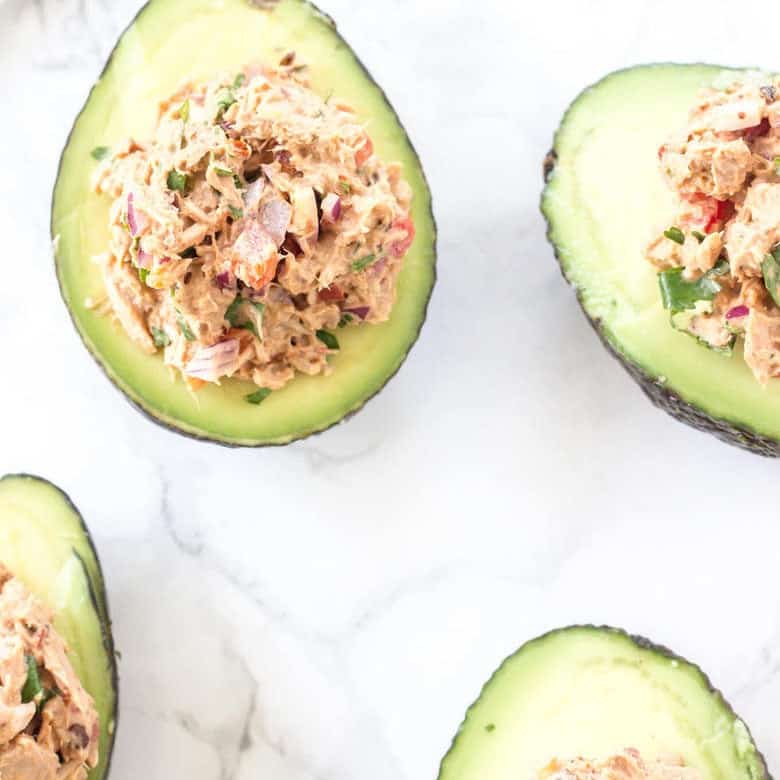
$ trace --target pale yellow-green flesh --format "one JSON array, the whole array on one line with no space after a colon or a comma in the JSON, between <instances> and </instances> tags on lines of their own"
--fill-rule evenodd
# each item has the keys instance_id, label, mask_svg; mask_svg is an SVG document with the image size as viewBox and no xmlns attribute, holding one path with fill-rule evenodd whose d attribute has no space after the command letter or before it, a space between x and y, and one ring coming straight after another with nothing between
<instances>
[{"instance_id":1,"label":"pale yellow-green flesh","mask_svg":"<svg viewBox=\"0 0 780 780\"><path fill-rule=\"evenodd\" d=\"M662 179L658 166L657 150L669 135L683 126L698 89L715 81L719 83L740 72L713 66L654 65L638 67L610 75L578 98L564 119L554 143L558 158L542 204L551 226L551 237L568 278L579 292L589 317L600 320L605 334L615 348L651 376L712 417L723 419L771 437L780 438L780 381L771 381L766 388L757 382L743 361L741 343L730 358L706 349L689 336L671 329L668 313L662 309L655 270L643 259L643 245L671 223L674 200Z\"/></svg>"},{"instance_id":2,"label":"pale yellow-green flesh","mask_svg":"<svg viewBox=\"0 0 780 780\"><path fill-rule=\"evenodd\" d=\"M78 514L63 494L49 483L31 477L19 476L0 479L0 560L29 590L55 613L55 626L67 643L74 669L85 688L95 701L101 724L100 763L90 774L90 780L99 780L104 777L113 738L116 703L112 658L104 637L111 628L99 613L105 610L105 596L96 558Z\"/></svg>"},{"instance_id":3,"label":"pale yellow-green flesh","mask_svg":"<svg viewBox=\"0 0 780 780\"><path fill-rule=\"evenodd\" d=\"M530 780L554 758L565 760L578 757L606 758L629 748L637 748L648 760L669 753L683 757L687 764L702 771L702 780L753 780L764 777L761 763L743 724L733 715L718 693L711 692L701 671L684 661L673 660L659 651L641 648L624 634L588 627L562 630L528 644L501 666L470 710L452 749L442 764L440 780Z\"/></svg>"},{"instance_id":4,"label":"pale yellow-green flesh","mask_svg":"<svg viewBox=\"0 0 780 780\"><path fill-rule=\"evenodd\" d=\"M121 40L106 71L92 93L66 148L55 191L52 227L56 242L57 267L63 294L82 337L114 382L135 402L163 422L193 434L237 444L283 443L335 424L379 390L399 367L420 329L434 279L435 232L430 195L417 158L394 112L333 27L303 0L282 0L272 12L262 11L245 0L152 0ZM171 94L185 81L211 79L222 73L233 74L248 63L276 63L288 51L295 50L299 62L309 63L312 85L319 94L351 104L367 127L378 155L385 161L400 161L414 193L412 213L418 233L398 281L396 304L389 323L338 330L341 351L332 359L333 373L326 377L299 377L258 406L249 405L243 397L254 388L235 380L193 394L163 366L162 358L143 355L111 319L89 310L84 301L102 298L102 283L91 257L108 249L108 200L90 192L90 176L95 166L89 152L98 145L112 146L129 135L143 139L153 132L158 102Z\"/></svg>"}]
</instances>

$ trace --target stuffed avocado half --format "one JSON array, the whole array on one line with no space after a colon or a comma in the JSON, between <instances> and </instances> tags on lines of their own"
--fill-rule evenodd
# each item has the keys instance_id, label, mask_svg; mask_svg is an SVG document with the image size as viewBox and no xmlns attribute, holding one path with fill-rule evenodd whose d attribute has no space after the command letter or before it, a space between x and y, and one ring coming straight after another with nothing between
<instances>
[{"instance_id":1,"label":"stuffed avocado half","mask_svg":"<svg viewBox=\"0 0 780 780\"><path fill-rule=\"evenodd\" d=\"M22 642L26 663L20 703L7 710L23 729L0 730L8 742L0 745L0 774L16 778L17 762L42 778L61 770L68 777L85 777L88 769L88 780L101 780L108 775L116 728L118 679L106 594L97 554L81 517L66 495L46 480L24 474L0 478L0 617L3 621L4 673L11 677L4 680L8 693L6 705L13 706L15 654ZM34 710L29 721L28 707Z\"/></svg>"},{"instance_id":2,"label":"stuffed avocado half","mask_svg":"<svg viewBox=\"0 0 780 780\"><path fill-rule=\"evenodd\" d=\"M565 114L545 165L546 184L541 205L562 272L575 290L583 310L605 344L654 403L678 419L736 445L764 455L780 455L780 389L775 362L776 286L773 281L776 223L761 225L754 202L777 190L775 108L778 93L773 76L715 66L660 64L633 67L610 75L580 94ZM727 166L734 180L722 177Z\"/></svg>"},{"instance_id":3,"label":"stuffed avocado half","mask_svg":"<svg viewBox=\"0 0 780 780\"><path fill-rule=\"evenodd\" d=\"M435 278L435 231L430 194L419 161L393 109L329 19L304 0L253 2L246 0L150 0L123 35L74 126L63 154L53 198L52 225L56 266L63 297L85 345L115 385L150 418L181 433L224 444L249 446L284 444L330 427L361 407L394 376L420 332ZM328 147L323 143L299 165L299 147L286 147L270 122L269 143L261 147L261 118L247 131L248 109L263 101L265 106L281 106L279 121L300 130L302 119L327 127ZM163 198L137 184L122 190L122 160L130 150L159 175ZM206 140L206 154L188 171L158 159L177 123L181 126L181 158ZM99 261L110 247L115 260L117 241L130 243L124 259L133 272L113 292ZM132 317L123 317L121 296L136 286L144 313L143 334L134 340ZM189 242L170 240L162 228L151 234L173 209ZM327 154L342 163L351 148L349 179L320 169ZM95 174L106 154L119 163L95 187ZM192 304L192 288L210 284L208 305ZM335 261L328 267L315 267L312 246ZM381 236L368 235L354 216L362 213ZM212 225L210 235L196 235L198 214ZM219 311L218 324L189 314L209 311ZM193 263L185 276L174 277L182 263ZM280 94L290 100L292 111L277 99Z\"/></svg>"},{"instance_id":4,"label":"stuffed avocado half","mask_svg":"<svg viewBox=\"0 0 780 780\"><path fill-rule=\"evenodd\" d=\"M769 773L746 727L698 667L647 641L608 627L577 626L551 632L524 645L500 666L470 709L440 769L439 780L496 780L578 778L685 778L689 780L769 780Z\"/></svg>"}]
</instances>

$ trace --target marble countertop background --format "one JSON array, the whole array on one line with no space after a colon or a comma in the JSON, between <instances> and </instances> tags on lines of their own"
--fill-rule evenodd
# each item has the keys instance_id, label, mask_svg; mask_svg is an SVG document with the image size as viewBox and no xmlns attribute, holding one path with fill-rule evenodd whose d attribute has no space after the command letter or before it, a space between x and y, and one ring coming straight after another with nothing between
<instances>
[{"instance_id":1,"label":"marble countertop background","mask_svg":"<svg viewBox=\"0 0 780 780\"><path fill-rule=\"evenodd\" d=\"M383 4L321 0L397 107L427 167L440 228L439 281L421 339L398 377L358 417L318 438L271 451L226 450L175 436L145 421L112 388L82 347L58 296L49 249L48 208L57 159L72 121L116 38L139 6L138 0L0 0L0 233L0 328L6 336L0 386L0 472L30 471L50 478L70 493L94 531L107 576L121 662L121 720L113 778L219 780L431 780L464 712L496 665L522 642L548 629L574 622L612 623L646 635L701 664L745 718L775 771L780 773L780 518L777 462L756 458L678 424L652 408L587 327L553 260L538 209L542 159L561 113L580 89L613 69L644 61L697 60L778 67L776 6L757 1L742 25L725 2L556 1L541 5L497 0L387 0Z\"/></svg>"}]
</instances>

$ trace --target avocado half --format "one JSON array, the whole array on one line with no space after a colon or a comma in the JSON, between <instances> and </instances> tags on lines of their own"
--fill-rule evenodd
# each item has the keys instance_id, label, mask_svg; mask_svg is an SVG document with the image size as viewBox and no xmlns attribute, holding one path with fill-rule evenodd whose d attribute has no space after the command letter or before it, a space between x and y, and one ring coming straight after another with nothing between
<instances>
[{"instance_id":1,"label":"avocado half","mask_svg":"<svg viewBox=\"0 0 780 780\"><path fill-rule=\"evenodd\" d=\"M699 668L662 647L611 627L575 626L551 632L524 645L500 666L469 710L451 748L441 764L439 780L515 780L535 777L554 757L564 761L578 757L605 759L632 747L650 759L666 754L679 756L701 772L702 780L771 780L764 761L745 726Z\"/></svg>"},{"instance_id":2,"label":"avocado half","mask_svg":"<svg viewBox=\"0 0 780 780\"><path fill-rule=\"evenodd\" d=\"M673 199L658 170L657 150L669 134L683 126L697 90L738 77L746 72L709 65L658 64L638 66L613 73L580 94L565 113L544 166L546 183L540 205L548 224L548 234L564 276L575 290L582 309L611 354L618 359L654 404L679 420L737 446L765 456L780 456L780 381L770 380L767 388L758 384L742 358L741 347L730 357L712 351L670 326L668 313L662 308L656 272L643 257L643 248L653 229L673 215Z\"/></svg>"},{"instance_id":3,"label":"avocado half","mask_svg":"<svg viewBox=\"0 0 780 780\"><path fill-rule=\"evenodd\" d=\"M157 422L180 433L228 445L250 446L285 444L330 427L361 408L397 372L420 333L435 280L436 234L430 192L419 160L393 108L329 19L305 0L150 0L123 34L74 125L62 156L53 196L52 225L56 269L62 295L84 344L110 379L135 406ZM172 94L183 81L209 79L222 72L231 73L250 62L276 62L289 50L307 65L312 87L324 97L331 93L354 107L360 119L367 123L376 151L385 161L400 161L414 195L412 209L417 234L399 277L397 300L389 322L339 331L340 353L333 358L331 376L300 376L256 406L244 399L255 387L233 379L192 394L163 364L162 357L142 354L112 319L91 311L87 299L100 300L103 284L90 258L107 250L109 200L90 192L90 178L95 165L89 153L98 146L111 146L127 136L146 138L153 132L159 101Z\"/></svg>"},{"instance_id":4,"label":"avocado half","mask_svg":"<svg viewBox=\"0 0 780 780\"><path fill-rule=\"evenodd\" d=\"M55 612L54 624L67 643L71 662L84 687L95 701L101 726L99 764L89 775L89 780L102 780L108 776L115 736L118 713L118 677L108 604L101 566L88 530L80 514L67 495L46 480L27 475L11 475L0 478L0 561L39 599Z\"/></svg>"}]
</instances>

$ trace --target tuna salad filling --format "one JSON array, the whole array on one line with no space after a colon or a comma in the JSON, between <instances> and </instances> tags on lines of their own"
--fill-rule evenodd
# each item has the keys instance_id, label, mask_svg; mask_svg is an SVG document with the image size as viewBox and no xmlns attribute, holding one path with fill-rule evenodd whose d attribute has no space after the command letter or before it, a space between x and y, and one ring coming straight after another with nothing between
<instances>
[{"instance_id":1,"label":"tuna salad filling","mask_svg":"<svg viewBox=\"0 0 780 780\"><path fill-rule=\"evenodd\" d=\"M329 373L328 358L339 349L338 329L387 321L394 305L397 278L415 233L409 212L412 193L397 163L384 164L374 153L372 141L350 107L332 97L323 99L309 88L303 67L291 52L275 68L251 67L207 83L188 83L161 105L153 138L143 141L129 139L114 149L96 148L92 155L101 161L93 180L94 190L111 198L109 251L95 259L102 270L107 298L87 303L115 317L138 347L151 355L162 349L165 363L180 372L193 390L230 376L249 381L261 388L246 398L255 403L291 380L297 372L312 375Z\"/></svg>"},{"instance_id":2,"label":"tuna salad filling","mask_svg":"<svg viewBox=\"0 0 780 780\"><path fill-rule=\"evenodd\" d=\"M68 658L68 647L52 624L53 614L36 599L0 563L0 779L9 780L86 780L89 771L98 765L99 723L94 701L82 686Z\"/></svg>"},{"instance_id":3,"label":"tuna salad filling","mask_svg":"<svg viewBox=\"0 0 780 780\"><path fill-rule=\"evenodd\" d=\"M696 770L685 766L681 760L675 757L664 757L646 763L635 749L628 749L621 753L605 760L591 760L579 758L564 762L555 759L539 773L538 780L701 780L701 774Z\"/></svg>"},{"instance_id":4,"label":"tuna salad filling","mask_svg":"<svg viewBox=\"0 0 780 780\"><path fill-rule=\"evenodd\" d=\"M660 147L658 153L662 174L676 197L676 215L647 246L646 257L658 270L663 306L670 311L672 326L689 334L711 349L731 354L737 341L741 344L745 360L759 383L780 376L780 82L736 82L723 89L706 89L700 92L683 131Z\"/></svg>"}]
</instances>

